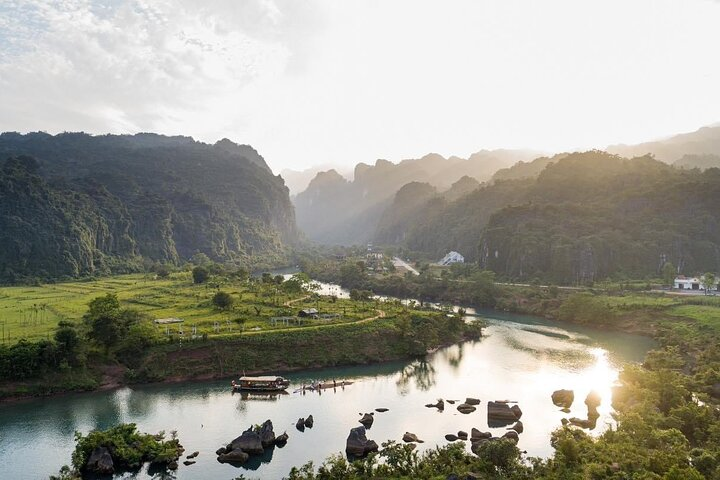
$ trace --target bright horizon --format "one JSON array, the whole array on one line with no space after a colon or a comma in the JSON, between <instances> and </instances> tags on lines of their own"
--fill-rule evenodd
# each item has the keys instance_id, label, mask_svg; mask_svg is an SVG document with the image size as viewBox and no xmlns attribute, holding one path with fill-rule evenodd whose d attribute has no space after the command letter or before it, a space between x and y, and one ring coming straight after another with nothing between
<instances>
[{"instance_id":1,"label":"bright horizon","mask_svg":"<svg viewBox=\"0 0 720 480\"><path fill-rule=\"evenodd\" d=\"M150 132L189 136L211 143L224 137L256 147L277 174L284 168L299 170L324 163L350 169L355 163L417 158L431 152L465 157L480 149L523 148L552 152L639 143L694 130L720 121L720 65L715 60L720 39L720 2L714 0L609 2L554 1L531 3L514 0L485 2L369 1L334 2L248 1L239 6L234 2L146 2L138 0L68 1L60 5L31 0L3 2L0 11L0 131L85 131L93 134Z\"/></svg>"}]
</instances>

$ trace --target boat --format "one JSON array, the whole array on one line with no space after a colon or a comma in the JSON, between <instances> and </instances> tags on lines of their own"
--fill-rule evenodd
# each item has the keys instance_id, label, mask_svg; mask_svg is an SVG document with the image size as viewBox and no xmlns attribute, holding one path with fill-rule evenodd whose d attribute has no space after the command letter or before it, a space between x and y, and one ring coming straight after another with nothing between
<instances>
[{"instance_id":1,"label":"boat","mask_svg":"<svg viewBox=\"0 0 720 480\"><path fill-rule=\"evenodd\" d=\"M338 382L324 382L316 383L305 385L301 388L295 390L294 393L299 393L303 391L318 391L326 389L332 389L340 387L344 387L350 385L354 383L353 381L340 381Z\"/></svg>"},{"instance_id":2,"label":"boat","mask_svg":"<svg viewBox=\"0 0 720 480\"><path fill-rule=\"evenodd\" d=\"M250 391L273 392L278 392L286 390L290 384L290 381L280 376L241 376L238 382L232 381L231 384L233 391Z\"/></svg>"}]
</instances>

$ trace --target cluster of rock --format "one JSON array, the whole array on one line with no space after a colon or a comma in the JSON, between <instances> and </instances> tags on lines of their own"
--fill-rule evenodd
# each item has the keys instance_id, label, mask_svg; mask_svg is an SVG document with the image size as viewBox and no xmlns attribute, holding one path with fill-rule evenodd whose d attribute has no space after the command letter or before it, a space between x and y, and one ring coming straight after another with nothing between
<instances>
[{"instance_id":1,"label":"cluster of rock","mask_svg":"<svg viewBox=\"0 0 720 480\"><path fill-rule=\"evenodd\" d=\"M597 392L591 391L586 398L584 403L586 404L588 411L586 419L583 419L575 417L570 418L567 422L573 425L591 430L595 428L600 415L597 408L601 403L601 397Z\"/></svg>"},{"instance_id":2,"label":"cluster of rock","mask_svg":"<svg viewBox=\"0 0 720 480\"><path fill-rule=\"evenodd\" d=\"M312 428L314 425L314 419L312 415L310 415L306 418L299 418L297 422L296 421L296 426L297 430L301 431L301 432L305 430L305 428Z\"/></svg>"},{"instance_id":3,"label":"cluster of rock","mask_svg":"<svg viewBox=\"0 0 720 480\"><path fill-rule=\"evenodd\" d=\"M592 391L586 396L585 403L588 409L587 418L583 419L577 417L573 417L569 419L563 418L561 421L563 425L569 424L588 429L594 429L600 415L597 408L601 403L601 397L597 392ZM563 412L568 413L574 401L574 391L562 389L554 391L551 396L554 405L559 406Z\"/></svg>"},{"instance_id":4,"label":"cluster of rock","mask_svg":"<svg viewBox=\"0 0 720 480\"><path fill-rule=\"evenodd\" d=\"M249 428L238 437L231 441L227 446L219 448L216 452L218 456L217 460L222 463L230 463L241 464L246 462L251 455L262 455L266 449L276 446L281 447L287 443L288 437L287 432L276 437L273 428L271 420L266 420L262 425Z\"/></svg>"}]
</instances>

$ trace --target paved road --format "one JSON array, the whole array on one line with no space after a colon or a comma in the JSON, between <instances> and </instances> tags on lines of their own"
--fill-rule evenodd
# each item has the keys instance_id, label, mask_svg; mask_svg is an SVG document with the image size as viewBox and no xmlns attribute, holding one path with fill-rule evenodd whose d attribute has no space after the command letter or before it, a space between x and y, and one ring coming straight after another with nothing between
<instances>
[{"instance_id":1,"label":"paved road","mask_svg":"<svg viewBox=\"0 0 720 480\"><path fill-rule=\"evenodd\" d=\"M393 263L396 268L403 268L411 272L415 275L419 275L419 272L409 264L398 257L394 257L393 259Z\"/></svg>"}]
</instances>

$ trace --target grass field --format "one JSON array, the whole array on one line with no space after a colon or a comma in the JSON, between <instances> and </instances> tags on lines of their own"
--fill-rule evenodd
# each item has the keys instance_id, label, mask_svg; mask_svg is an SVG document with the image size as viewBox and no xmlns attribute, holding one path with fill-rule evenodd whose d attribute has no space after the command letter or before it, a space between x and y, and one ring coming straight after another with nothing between
<instances>
[{"instance_id":1,"label":"grass field","mask_svg":"<svg viewBox=\"0 0 720 480\"><path fill-rule=\"evenodd\" d=\"M242 331L253 332L318 324L342 323L376 316L377 305L372 302L362 303L339 299L334 303L328 297L308 298L301 294L287 295L274 285L251 284L213 278L208 284L194 285L188 272L174 273L169 279L157 279L141 274L119 276L91 281L50 284L34 287L0 287L0 342L14 343L21 338L32 340L51 337L59 321L64 320L79 322L86 311L88 302L94 298L109 293L116 293L123 306L144 312L154 319L173 317L183 319L184 323L155 327L158 337L169 334L178 335L181 330L184 337L189 337L194 326L198 335L219 336L236 334ZM305 320L299 325L295 322L271 324L271 317L295 316L300 308L313 307L325 314L337 314L342 317L328 320ZM219 289L232 294L236 303L232 310L222 311L212 306L211 298ZM382 309L396 308L388 305Z\"/></svg>"}]
</instances>

